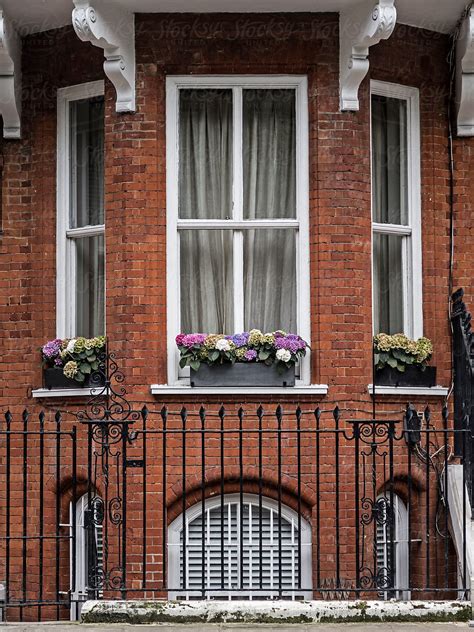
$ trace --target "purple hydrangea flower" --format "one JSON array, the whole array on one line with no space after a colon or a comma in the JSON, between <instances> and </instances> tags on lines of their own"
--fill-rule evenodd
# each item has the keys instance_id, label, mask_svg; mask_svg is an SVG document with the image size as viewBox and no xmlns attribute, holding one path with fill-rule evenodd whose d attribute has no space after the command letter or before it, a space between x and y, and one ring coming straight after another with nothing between
<instances>
[{"instance_id":1,"label":"purple hydrangea flower","mask_svg":"<svg viewBox=\"0 0 474 632\"><path fill-rule=\"evenodd\" d=\"M63 359L62 361L61 357L56 357L54 361L54 365L57 367L62 367L63 365Z\"/></svg>"},{"instance_id":2,"label":"purple hydrangea flower","mask_svg":"<svg viewBox=\"0 0 474 632\"><path fill-rule=\"evenodd\" d=\"M204 344L207 336L204 334L195 333L197 334L187 334L182 336L181 343L184 346L188 347L192 347L195 345L200 345Z\"/></svg>"},{"instance_id":3,"label":"purple hydrangea flower","mask_svg":"<svg viewBox=\"0 0 474 632\"><path fill-rule=\"evenodd\" d=\"M247 345L249 337L249 332L245 332L241 333L235 334L233 336L229 336L229 339L235 344L236 348L239 348L244 346Z\"/></svg>"},{"instance_id":4,"label":"purple hydrangea flower","mask_svg":"<svg viewBox=\"0 0 474 632\"><path fill-rule=\"evenodd\" d=\"M306 345L305 341L299 336L295 334L288 334L285 336L281 335L275 336L275 345L274 345L276 349L284 349L288 350L293 353L296 353L301 350L305 349Z\"/></svg>"},{"instance_id":5,"label":"purple hydrangea flower","mask_svg":"<svg viewBox=\"0 0 474 632\"><path fill-rule=\"evenodd\" d=\"M250 349L245 352L244 356L247 361L252 361L256 359L257 355L257 354L256 350L252 349Z\"/></svg>"},{"instance_id":6,"label":"purple hydrangea flower","mask_svg":"<svg viewBox=\"0 0 474 632\"><path fill-rule=\"evenodd\" d=\"M46 343L42 348L43 356L47 359L51 360L55 358L59 355L61 349L62 339L55 339Z\"/></svg>"}]
</instances>

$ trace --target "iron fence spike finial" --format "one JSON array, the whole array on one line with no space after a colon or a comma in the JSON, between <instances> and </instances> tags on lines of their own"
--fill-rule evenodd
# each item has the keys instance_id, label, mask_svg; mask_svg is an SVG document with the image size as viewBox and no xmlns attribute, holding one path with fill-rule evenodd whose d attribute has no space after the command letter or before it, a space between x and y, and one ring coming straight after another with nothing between
<instances>
[{"instance_id":1,"label":"iron fence spike finial","mask_svg":"<svg viewBox=\"0 0 474 632\"><path fill-rule=\"evenodd\" d=\"M148 409L146 405L146 404L142 407L141 412L142 418L146 419L148 415Z\"/></svg>"},{"instance_id":2,"label":"iron fence spike finial","mask_svg":"<svg viewBox=\"0 0 474 632\"><path fill-rule=\"evenodd\" d=\"M339 421L340 419L340 410L338 405L336 405L333 411L333 416L336 421Z\"/></svg>"},{"instance_id":3,"label":"iron fence spike finial","mask_svg":"<svg viewBox=\"0 0 474 632\"><path fill-rule=\"evenodd\" d=\"M314 414L316 418L318 422L321 416L321 410L319 406L315 409Z\"/></svg>"},{"instance_id":4,"label":"iron fence spike finial","mask_svg":"<svg viewBox=\"0 0 474 632\"><path fill-rule=\"evenodd\" d=\"M45 417L45 413L42 409L39 414L39 417L40 425L43 425L44 423Z\"/></svg>"},{"instance_id":5,"label":"iron fence spike finial","mask_svg":"<svg viewBox=\"0 0 474 632\"><path fill-rule=\"evenodd\" d=\"M262 405L260 404L257 409L256 413L258 418L259 418L263 417L264 410Z\"/></svg>"},{"instance_id":6,"label":"iron fence spike finial","mask_svg":"<svg viewBox=\"0 0 474 632\"><path fill-rule=\"evenodd\" d=\"M61 423L61 413L58 409L55 414L55 420L58 425Z\"/></svg>"},{"instance_id":7,"label":"iron fence spike finial","mask_svg":"<svg viewBox=\"0 0 474 632\"><path fill-rule=\"evenodd\" d=\"M5 419L7 423L7 424L11 422L12 418L12 415L9 409L8 409L5 414Z\"/></svg>"},{"instance_id":8,"label":"iron fence spike finial","mask_svg":"<svg viewBox=\"0 0 474 632\"><path fill-rule=\"evenodd\" d=\"M166 405L163 405L160 411L162 418L167 415L167 409Z\"/></svg>"},{"instance_id":9,"label":"iron fence spike finial","mask_svg":"<svg viewBox=\"0 0 474 632\"><path fill-rule=\"evenodd\" d=\"M224 405L220 405L222 406L219 409L219 413L218 413L220 418L223 418L225 415L225 409Z\"/></svg>"},{"instance_id":10,"label":"iron fence spike finial","mask_svg":"<svg viewBox=\"0 0 474 632\"><path fill-rule=\"evenodd\" d=\"M447 405L445 403L442 409L442 416L444 421L447 421L449 416L449 410Z\"/></svg>"}]
</instances>

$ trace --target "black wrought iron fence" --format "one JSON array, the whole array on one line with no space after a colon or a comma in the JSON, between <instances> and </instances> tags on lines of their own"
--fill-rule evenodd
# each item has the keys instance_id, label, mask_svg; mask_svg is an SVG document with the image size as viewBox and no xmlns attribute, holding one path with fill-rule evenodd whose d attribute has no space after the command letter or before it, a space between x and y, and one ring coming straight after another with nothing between
<instances>
[{"instance_id":1,"label":"black wrought iron fence","mask_svg":"<svg viewBox=\"0 0 474 632\"><path fill-rule=\"evenodd\" d=\"M465 598L469 587L466 542L469 430L451 428L447 409L417 411L411 405L399 418L359 419L356 412L302 408L189 407L133 410L107 379L102 391L73 421L67 414L41 415L39 421L8 414L0 432L0 494L5 511L0 519L1 575L6 589L3 613L9 619L47 619L77 616L86 598L270 599L335 598ZM456 514L450 504L457 495L461 499Z\"/></svg>"},{"instance_id":2,"label":"black wrought iron fence","mask_svg":"<svg viewBox=\"0 0 474 632\"><path fill-rule=\"evenodd\" d=\"M452 297L452 310L451 317L453 332L453 361L454 383L454 428L459 429L469 429L474 435L474 335L471 329L471 316L464 302L464 292L462 288L454 293ZM471 507L474 507L473 487L472 482L474 478L472 468L467 473L469 487L471 496ZM456 454L460 454L461 448L459 437L455 443ZM469 459L472 451L472 444L470 443L466 446L469 451Z\"/></svg>"}]
</instances>

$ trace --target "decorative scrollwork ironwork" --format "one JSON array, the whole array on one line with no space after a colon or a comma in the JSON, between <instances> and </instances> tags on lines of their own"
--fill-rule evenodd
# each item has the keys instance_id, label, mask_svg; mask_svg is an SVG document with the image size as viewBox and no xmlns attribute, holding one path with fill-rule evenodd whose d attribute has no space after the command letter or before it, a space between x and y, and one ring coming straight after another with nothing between
<instances>
[{"instance_id":1,"label":"decorative scrollwork ironwork","mask_svg":"<svg viewBox=\"0 0 474 632\"><path fill-rule=\"evenodd\" d=\"M115 525L120 525L122 522L122 509L123 511L122 502L122 498L118 497L114 497L109 501L109 505L108 510L110 522Z\"/></svg>"},{"instance_id":2,"label":"decorative scrollwork ironwork","mask_svg":"<svg viewBox=\"0 0 474 632\"><path fill-rule=\"evenodd\" d=\"M368 525L375 520L380 525L386 524L389 518L390 513L389 509L390 509L389 499L383 496L382 496L375 500L371 498L367 497L362 498L361 503L363 511L361 518L361 524Z\"/></svg>"},{"instance_id":3,"label":"decorative scrollwork ironwork","mask_svg":"<svg viewBox=\"0 0 474 632\"><path fill-rule=\"evenodd\" d=\"M89 382L91 389L91 397L85 408L77 413L77 418L83 423L96 423L100 421L104 423L130 423L140 419L140 411L135 411L126 397L127 391L122 384L125 380L124 374L116 362L116 353L108 351L108 344L106 350L98 355L98 369L91 374Z\"/></svg>"}]
</instances>

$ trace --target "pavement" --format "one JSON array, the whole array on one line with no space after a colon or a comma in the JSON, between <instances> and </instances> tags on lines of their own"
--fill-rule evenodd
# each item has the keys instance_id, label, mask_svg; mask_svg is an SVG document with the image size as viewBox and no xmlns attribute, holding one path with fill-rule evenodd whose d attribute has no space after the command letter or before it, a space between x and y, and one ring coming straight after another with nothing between
<instances>
[{"instance_id":1,"label":"pavement","mask_svg":"<svg viewBox=\"0 0 474 632\"><path fill-rule=\"evenodd\" d=\"M467 623L350 623L324 624L294 625L275 625L259 624L250 626L241 624L199 624L177 625L166 624L154 625L100 624L60 623L9 623L0 624L0 628L6 631L10 629L14 632L30 632L37 630L44 632L228 632L232 631L239 632L299 632L378 632L382 629L386 632L459 632L471 629Z\"/></svg>"}]
</instances>

